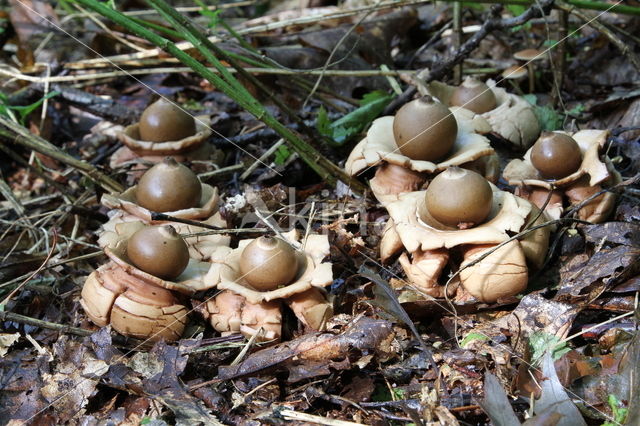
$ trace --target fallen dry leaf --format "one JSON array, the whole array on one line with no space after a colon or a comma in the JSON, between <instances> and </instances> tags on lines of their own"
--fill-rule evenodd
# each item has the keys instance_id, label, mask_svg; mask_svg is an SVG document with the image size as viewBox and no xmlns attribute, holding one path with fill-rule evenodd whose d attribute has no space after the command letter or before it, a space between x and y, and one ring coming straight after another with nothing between
<instances>
[{"instance_id":1,"label":"fallen dry leaf","mask_svg":"<svg viewBox=\"0 0 640 426\"><path fill-rule=\"evenodd\" d=\"M331 364L335 360L344 361L349 354L356 350L362 353L372 352L384 359L393 356L389 344L394 335L391 322L363 317L352 324L340 334L318 333L310 333L288 342L256 352L235 366L220 367L218 376L219 380L227 380L237 377L261 373L266 370L284 368L288 369L300 364L311 364L318 375L327 374L327 370L322 364ZM350 364L340 364L347 369Z\"/></svg>"}]
</instances>

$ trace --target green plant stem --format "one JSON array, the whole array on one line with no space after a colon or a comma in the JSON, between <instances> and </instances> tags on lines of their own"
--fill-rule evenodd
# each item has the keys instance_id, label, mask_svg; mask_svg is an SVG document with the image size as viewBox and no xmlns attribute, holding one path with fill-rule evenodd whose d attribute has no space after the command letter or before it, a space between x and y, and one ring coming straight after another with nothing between
<instances>
[{"instance_id":1,"label":"green plant stem","mask_svg":"<svg viewBox=\"0 0 640 426\"><path fill-rule=\"evenodd\" d=\"M158 24L139 18L133 17L129 17L134 21L139 24L146 27L157 31L176 39L179 39L183 36L178 32L170 29Z\"/></svg>"},{"instance_id":2,"label":"green plant stem","mask_svg":"<svg viewBox=\"0 0 640 426\"><path fill-rule=\"evenodd\" d=\"M284 112L292 119L299 124L304 125L303 120L276 96L253 75L245 70L238 62L225 51L221 49L213 43L201 32L197 30L187 17L178 12L162 0L146 0L155 9L179 32L196 47L199 52L220 71L223 78L239 90L243 91L246 97L252 97L249 93L239 81L227 71L230 71L220 62L219 57L225 60L244 78L260 90L268 97ZM224 68L225 73L221 72Z\"/></svg>"},{"instance_id":3,"label":"green plant stem","mask_svg":"<svg viewBox=\"0 0 640 426\"><path fill-rule=\"evenodd\" d=\"M24 127L3 116L0 116L0 124L9 129L7 130L0 129L0 137L10 140L42 154L50 157L78 170L94 182L109 192L121 192L125 189L117 182L101 172L89 163L75 158L44 139L31 133Z\"/></svg>"},{"instance_id":4,"label":"green plant stem","mask_svg":"<svg viewBox=\"0 0 640 426\"><path fill-rule=\"evenodd\" d=\"M240 75L257 88L276 104L286 115L309 133L314 132L306 126L306 125L296 112L292 110L277 96L253 75L245 70L235 59L230 57L221 49L212 42L200 31L193 25L187 17L181 14L163 0L147 0L148 4L159 12L161 16L167 20L175 29L184 35L186 39L194 45L197 49L221 74L222 78L238 90L243 91L244 95L249 99L253 99L251 95L239 81L230 73L228 68L221 63L219 58L226 60ZM264 107L256 101L260 108Z\"/></svg>"},{"instance_id":5,"label":"green plant stem","mask_svg":"<svg viewBox=\"0 0 640 426\"><path fill-rule=\"evenodd\" d=\"M212 65L220 64L220 76L211 71L204 65L180 49L173 43L141 26L122 14L94 0L75 0L77 2L124 27L169 53L207 80L224 93L239 104L243 108L277 132L324 181L331 185L335 185L339 179L349 185L354 191L361 192L365 191L364 185L350 176L301 139L298 135L290 130L276 119L240 85L235 78L217 61L212 61ZM202 43L196 41L195 46L202 48Z\"/></svg>"}]
</instances>

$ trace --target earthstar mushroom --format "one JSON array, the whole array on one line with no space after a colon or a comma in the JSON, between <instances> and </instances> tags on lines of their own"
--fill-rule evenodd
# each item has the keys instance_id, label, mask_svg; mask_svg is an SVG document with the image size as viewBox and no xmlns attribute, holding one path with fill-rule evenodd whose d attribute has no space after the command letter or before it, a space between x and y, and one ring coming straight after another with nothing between
<instances>
[{"instance_id":1,"label":"earthstar mushroom","mask_svg":"<svg viewBox=\"0 0 640 426\"><path fill-rule=\"evenodd\" d=\"M394 117L393 124L393 134L399 151L404 155L414 160L429 161L435 162L445 156L451 149L456 139L458 128L456 120L447 107L430 96L425 96L407 103L400 108Z\"/></svg>"},{"instance_id":2,"label":"earthstar mushroom","mask_svg":"<svg viewBox=\"0 0 640 426\"><path fill-rule=\"evenodd\" d=\"M496 82L490 79L483 83L468 76L460 87L486 85L495 99L495 106L491 109L481 113L475 112L463 105L454 106L454 95L460 91L459 87L451 86L435 80L424 87L419 87L420 93L434 96L446 105L450 105L451 111L458 117L465 117L466 121L471 123L473 131L482 134L493 133L507 140L520 149L526 149L535 141L540 133L540 127L532 106L528 101L497 86Z\"/></svg>"},{"instance_id":3,"label":"earthstar mushroom","mask_svg":"<svg viewBox=\"0 0 640 426\"><path fill-rule=\"evenodd\" d=\"M80 302L85 312L94 323L99 326L105 326L111 324L113 328L121 334L141 339L148 339L155 341L162 338L169 341L177 340L181 336L187 321L187 310L170 291L151 284L139 278L130 275L112 262L99 268L88 277L84 285Z\"/></svg>"},{"instance_id":4,"label":"earthstar mushroom","mask_svg":"<svg viewBox=\"0 0 640 426\"><path fill-rule=\"evenodd\" d=\"M566 204L577 205L587 198L620 181L620 176L606 155L600 155L600 151L608 140L609 131L588 129L569 134L562 132L541 135L541 141L545 145L536 145L526 152L522 160L515 159L508 163L503 173L504 177L510 185L516 186L516 194L526 197L542 209L548 197L550 201L546 206L545 210L552 219L558 219L563 212ZM534 158L543 157L534 151L542 146L547 150L549 141L558 139L558 134L565 142L569 136L576 142L580 152L580 162L576 169L574 161L577 156L575 147L562 151L569 154L565 157L561 156L557 166L552 163L548 166L541 161L537 163L539 167L558 167L559 174L548 174L554 170L539 170L534 163ZM594 223L598 223L604 220L612 210L615 202L615 195L607 191L589 202L577 212L578 218ZM549 178L553 175L557 178Z\"/></svg>"},{"instance_id":5,"label":"earthstar mushroom","mask_svg":"<svg viewBox=\"0 0 640 426\"><path fill-rule=\"evenodd\" d=\"M465 108L472 111L477 114L481 114L493 110L496 106L496 99L495 95L489 86L478 80L467 77L460 86L456 87L452 94L449 102L451 106L456 106Z\"/></svg>"},{"instance_id":6,"label":"earthstar mushroom","mask_svg":"<svg viewBox=\"0 0 640 426\"><path fill-rule=\"evenodd\" d=\"M209 264L188 258L186 267L182 265L185 247L178 249L179 255L171 255L172 250L166 251L164 241L169 246L179 238L170 227L149 227L139 222L131 222L103 250L110 260L90 274L83 287L81 303L90 319L97 325L102 326L110 324L121 334L138 338L177 340L181 335L187 320L187 309L173 292L188 295L207 288L204 277L209 268ZM151 246L160 242L160 247L155 246L154 250L159 257L154 261L161 266L153 265L153 258L147 258L148 253L142 253L144 271L132 263L131 253L141 248L145 248L149 243L148 232L151 232ZM156 276L149 272L158 273L153 268L167 268L168 264L171 279ZM130 240L136 236L137 242Z\"/></svg>"},{"instance_id":7,"label":"earthstar mushroom","mask_svg":"<svg viewBox=\"0 0 640 426\"><path fill-rule=\"evenodd\" d=\"M441 276L446 267L457 258L462 258L461 267L468 265L483 253L510 239L512 234L520 232L528 222L540 215L536 224L545 219L533 205L488 183L492 194L490 210L486 218L478 220L471 226L454 228L435 220L425 205L425 190L401 194L396 201L386 204L390 217L381 242L381 255L383 262L387 262L396 254L401 253L399 260L411 284L420 291L435 297L444 297L444 288L441 284ZM499 298L514 295L522 291L526 284L529 267L540 267L547 251L549 228L543 227L519 241L514 241L500 248L484 259L460 272L460 282L466 291L482 302L494 302ZM456 191L446 194L452 199Z\"/></svg>"},{"instance_id":8,"label":"earthstar mushroom","mask_svg":"<svg viewBox=\"0 0 640 426\"><path fill-rule=\"evenodd\" d=\"M111 209L109 213L110 220L104 224L98 243L102 247L108 246L121 233L126 233L131 223L138 222L153 225L171 224L179 234L191 234L203 231L202 227L181 223L154 219L153 212L162 212L171 217L192 220L224 229L227 225L218 210L219 197L217 188L200 182L194 174L184 166L177 163L171 158L166 158L163 162L149 169L143 176L140 183L131 187L119 194L105 194L102 198L102 204ZM185 238L191 257L201 260L206 260L218 245L228 246L231 237L223 234L212 235L194 236Z\"/></svg>"},{"instance_id":9,"label":"earthstar mushroom","mask_svg":"<svg viewBox=\"0 0 640 426\"><path fill-rule=\"evenodd\" d=\"M482 223L491 211L493 197L491 188L487 180L475 172L456 167L451 167L435 177L431 182L425 192L425 213L429 213L432 218L445 225L460 228Z\"/></svg>"},{"instance_id":10,"label":"earthstar mushroom","mask_svg":"<svg viewBox=\"0 0 640 426\"><path fill-rule=\"evenodd\" d=\"M129 161L140 159L153 163L158 163L166 156L170 156L179 161L210 159L214 149L205 141L213 133L209 126L211 121L208 116L193 117L171 101L161 98L145 109L139 122L126 127L116 135L124 145L111 156L110 167L115 168Z\"/></svg>"},{"instance_id":11,"label":"earthstar mushroom","mask_svg":"<svg viewBox=\"0 0 640 426\"><path fill-rule=\"evenodd\" d=\"M579 169L582 162L582 154L578 145L575 140L568 135L562 133L550 132L543 132L533 146L530 154L531 162L543 178L553 180L565 177L573 173Z\"/></svg>"},{"instance_id":12,"label":"earthstar mushroom","mask_svg":"<svg viewBox=\"0 0 640 426\"><path fill-rule=\"evenodd\" d=\"M302 244L300 233L295 230L282 234L286 241L276 237L262 237L251 240L241 240L237 249L221 247L211 258L212 265L205 279L208 286L223 290L208 303L204 315L219 332L239 331L248 336L254 335L261 327L268 332L258 337L262 340L280 339L281 303L287 303L305 326L314 329L321 329L333 312L332 305L323 288L331 284L333 280L330 262L323 261L329 255L329 243L326 235L308 235ZM280 269L287 269L285 272L262 269L265 262L268 269L275 265ZM265 277L250 276L254 270L261 271ZM242 260L249 256L249 262ZM259 316L256 312L263 312Z\"/></svg>"},{"instance_id":13,"label":"earthstar mushroom","mask_svg":"<svg viewBox=\"0 0 640 426\"><path fill-rule=\"evenodd\" d=\"M169 225L157 226L144 227L133 234L128 240L126 253L128 257L136 267L152 275L165 279L173 279L179 276L184 270L188 264L189 258L189 252L186 244L173 227Z\"/></svg>"},{"instance_id":14,"label":"earthstar mushroom","mask_svg":"<svg viewBox=\"0 0 640 426\"><path fill-rule=\"evenodd\" d=\"M145 109L139 121L139 131L141 139L146 141L159 142L176 141L194 135L196 131L195 121L193 117L175 104L169 101L164 98L160 98Z\"/></svg>"},{"instance_id":15,"label":"earthstar mushroom","mask_svg":"<svg viewBox=\"0 0 640 426\"><path fill-rule=\"evenodd\" d=\"M162 162L155 165L146 171L140 179L136 187L135 198L139 205L152 211L163 212L183 210L197 206L201 199L202 187L201 183L195 174L187 167L178 163L171 157L166 157Z\"/></svg>"},{"instance_id":16,"label":"earthstar mushroom","mask_svg":"<svg viewBox=\"0 0 640 426\"><path fill-rule=\"evenodd\" d=\"M254 288L258 290L272 290L281 285L285 285L291 282L297 273L298 269L298 258L294 248L288 243L281 239L268 236L261 236L253 241L245 247L240 258L240 272L245 280Z\"/></svg>"},{"instance_id":17,"label":"earthstar mushroom","mask_svg":"<svg viewBox=\"0 0 640 426\"><path fill-rule=\"evenodd\" d=\"M353 149L346 162L345 169L351 175L357 174L373 166L378 166L374 178L370 180L370 185L375 196L383 204L397 199L398 194L419 189L427 179L429 175L438 173L453 165L477 170L492 178L497 178L494 165L497 164L497 157L486 138L474 132L474 125L467 117L470 111L458 109L449 110L431 97L424 97L413 101L402 107L395 116L386 116L374 120L364 139ZM408 146L411 152L403 151Z\"/></svg>"}]
</instances>

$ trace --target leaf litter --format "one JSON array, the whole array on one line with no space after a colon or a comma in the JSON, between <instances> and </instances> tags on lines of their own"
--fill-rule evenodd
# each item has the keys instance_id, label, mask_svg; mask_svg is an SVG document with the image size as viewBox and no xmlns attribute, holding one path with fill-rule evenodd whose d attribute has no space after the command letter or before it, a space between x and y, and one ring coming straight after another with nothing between
<instances>
[{"instance_id":1,"label":"leaf litter","mask_svg":"<svg viewBox=\"0 0 640 426\"><path fill-rule=\"evenodd\" d=\"M607 150L612 163L626 181L613 189L620 196L610 220L597 224L559 222L543 269L531 276L526 294L494 303L455 304L406 289L398 259L380 265L378 247L389 214L373 198L356 196L354 188L328 186L287 143L270 152L279 135L251 116L209 82L179 66L173 58L104 18L88 18L75 2L14 1L0 13L3 85L0 94L0 116L29 129L71 156L92 165L81 172L65 157L33 152L17 141L4 121L0 133L0 170L7 189L0 200L0 298L0 418L3 423L238 424L331 423L338 420L359 424L461 424L532 425L637 424L640 414L637 386L639 348L636 319L640 244L637 177L640 151L637 73L631 53L620 54L614 46L618 38L637 46L637 21L624 14L602 14L608 34L587 25L564 42L570 52L559 100L550 67L537 64L535 94L518 81L505 87L530 101L544 130L611 129ZM180 341L149 343L117 335L110 327L94 327L78 304L84 278L106 261L97 244L99 230L109 211L99 203L107 182L94 172L103 172L123 186L149 164L136 159L112 170L109 157L121 146L114 136L119 124L131 124L155 97L152 91L170 97L193 113L212 116L214 160L192 162L204 181L220 188L228 228L255 228L262 233L295 227L304 233L323 231L330 237L334 280L328 290L335 312L322 331L304 330L288 307L284 309L282 342L248 341L239 335L218 335L197 312L202 302L215 296L215 290L199 291L186 305L195 307ZM255 70L256 80L241 80L273 114L339 166L374 119L387 113L415 71L455 67L448 59L458 51L463 72L493 79L513 61L511 49L545 46L559 22L541 16L491 34L470 49L462 48L486 21L500 13L499 6L463 5L461 23L470 28L459 44L448 31L457 19L452 3L390 6L356 1L336 7L321 1L323 8L290 10L285 2L271 13L255 5L185 12L203 28L225 39L223 48L236 53L243 67ZM522 156L496 135L489 135L502 164ZM159 17L141 13L141 20L177 42L181 41ZM97 53L92 54L60 31L42 39L42 29L55 24L76 35ZM501 9L508 18L527 13L527 7ZM295 112L296 119L272 102L276 96ZM52 252L54 256L35 277L28 278ZM568 16L573 29L583 24L578 15ZM233 242L256 236L230 233ZM133 12L136 6L115 4L118 10ZM443 82L454 84L453 74L444 74ZM374 176L368 169L360 180ZM4 300L20 284L19 292Z\"/></svg>"}]
</instances>

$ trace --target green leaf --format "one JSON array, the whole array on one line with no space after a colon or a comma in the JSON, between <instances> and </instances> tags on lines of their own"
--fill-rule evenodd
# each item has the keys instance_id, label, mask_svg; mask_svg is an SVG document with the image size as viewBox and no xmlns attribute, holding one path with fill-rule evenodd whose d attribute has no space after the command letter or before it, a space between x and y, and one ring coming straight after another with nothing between
<instances>
[{"instance_id":1,"label":"green leaf","mask_svg":"<svg viewBox=\"0 0 640 426\"><path fill-rule=\"evenodd\" d=\"M338 144L342 144L350 138L364 130L384 109L393 97L381 91L375 91L365 95L361 101L361 106L331 124L332 131L331 135L334 141Z\"/></svg>"},{"instance_id":2,"label":"green leaf","mask_svg":"<svg viewBox=\"0 0 640 426\"><path fill-rule=\"evenodd\" d=\"M185 101L182 106L186 109L194 111L201 111L205 110L205 106L203 105L199 102L195 100L192 99L188 99L190 100Z\"/></svg>"},{"instance_id":3,"label":"green leaf","mask_svg":"<svg viewBox=\"0 0 640 426\"><path fill-rule=\"evenodd\" d=\"M321 106L318 112L318 115L316 119L316 128L320 134L325 136L332 137L332 133L331 124L329 120L327 112L323 105Z\"/></svg>"},{"instance_id":4,"label":"green leaf","mask_svg":"<svg viewBox=\"0 0 640 426\"><path fill-rule=\"evenodd\" d=\"M538 106L536 96L532 94L524 95L524 97L527 101L534 106L534 112L538 120L543 131L550 131L557 130L561 128L564 120L564 116L548 106Z\"/></svg>"},{"instance_id":5,"label":"green leaf","mask_svg":"<svg viewBox=\"0 0 640 426\"><path fill-rule=\"evenodd\" d=\"M565 354L571 351L571 349L566 342L561 343L560 339L556 336L545 332L534 332L529 338L529 343L532 353L532 364L537 365L547 351L550 351L554 361L560 359Z\"/></svg>"},{"instance_id":6,"label":"green leaf","mask_svg":"<svg viewBox=\"0 0 640 426\"><path fill-rule=\"evenodd\" d=\"M374 402L384 402L391 401L392 397L388 387L382 384L377 384L371 396L371 400Z\"/></svg>"},{"instance_id":7,"label":"green leaf","mask_svg":"<svg viewBox=\"0 0 640 426\"><path fill-rule=\"evenodd\" d=\"M389 95L383 91L379 90L375 90L377 91L370 92L364 95L362 99L358 102L361 106L365 106L369 104L384 98L388 97Z\"/></svg>"},{"instance_id":8,"label":"green leaf","mask_svg":"<svg viewBox=\"0 0 640 426\"><path fill-rule=\"evenodd\" d=\"M52 91L45 96L39 100L30 105L24 106L9 106L10 109L17 112L20 116L20 120L22 125L24 125L27 117L32 112L40 106L41 106L44 101L60 94L60 92Z\"/></svg>"},{"instance_id":9,"label":"green leaf","mask_svg":"<svg viewBox=\"0 0 640 426\"><path fill-rule=\"evenodd\" d=\"M527 10L527 7L522 5L507 5L506 8L511 12L513 16L517 16L522 14L523 13Z\"/></svg>"},{"instance_id":10,"label":"green leaf","mask_svg":"<svg viewBox=\"0 0 640 426\"><path fill-rule=\"evenodd\" d=\"M461 348L465 348L467 344L473 341L478 340L485 341L489 339L486 335L480 333L472 332L468 334L467 334L460 343Z\"/></svg>"},{"instance_id":11,"label":"green leaf","mask_svg":"<svg viewBox=\"0 0 640 426\"><path fill-rule=\"evenodd\" d=\"M0 115L14 119L12 112L18 113L21 125L24 125L27 118L29 114L39 107L45 100L53 97L61 93L60 92L52 91L42 98L34 103L30 105L24 106L14 106L8 105L8 96L4 93L0 91Z\"/></svg>"},{"instance_id":12,"label":"green leaf","mask_svg":"<svg viewBox=\"0 0 640 426\"><path fill-rule=\"evenodd\" d=\"M291 154L290 150L284 145L282 145L276 150L275 154L274 163L277 165L283 165L287 160L290 156Z\"/></svg>"},{"instance_id":13,"label":"green leaf","mask_svg":"<svg viewBox=\"0 0 640 426\"><path fill-rule=\"evenodd\" d=\"M220 22L220 18L219 16L222 10L222 9L209 10L207 5L201 0L195 0L195 2L201 9L197 10L202 16L210 18L209 19L208 27L213 28L218 26Z\"/></svg>"},{"instance_id":14,"label":"green leaf","mask_svg":"<svg viewBox=\"0 0 640 426\"><path fill-rule=\"evenodd\" d=\"M585 111L586 107L582 104L578 104L570 110L567 111L567 115L574 116L578 116L583 112Z\"/></svg>"},{"instance_id":15,"label":"green leaf","mask_svg":"<svg viewBox=\"0 0 640 426\"><path fill-rule=\"evenodd\" d=\"M527 10L527 6L519 5L507 5L506 7L511 13L514 17L520 15L526 11ZM526 23L522 25L518 25L512 28L511 27L511 32L517 32L524 28L527 29L531 28L531 24L530 22L526 22Z\"/></svg>"},{"instance_id":16,"label":"green leaf","mask_svg":"<svg viewBox=\"0 0 640 426\"><path fill-rule=\"evenodd\" d=\"M330 138L338 145L342 144L365 129L383 110L393 97L382 91L374 91L364 95L360 102L361 106L332 123L329 120L326 110L321 105L316 120L316 128L319 133Z\"/></svg>"},{"instance_id":17,"label":"green leaf","mask_svg":"<svg viewBox=\"0 0 640 426\"><path fill-rule=\"evenodd\" d=\"M608 394L608 403L612 411L614 418L614 422L606 422L601 426L615 426L619 425L624 424L628 413L628 409L624 407L624 403L614 394Z\"/></svg>"}]
</instances>

